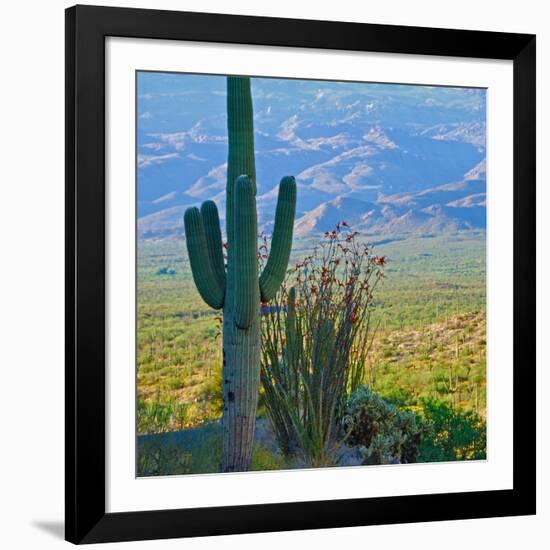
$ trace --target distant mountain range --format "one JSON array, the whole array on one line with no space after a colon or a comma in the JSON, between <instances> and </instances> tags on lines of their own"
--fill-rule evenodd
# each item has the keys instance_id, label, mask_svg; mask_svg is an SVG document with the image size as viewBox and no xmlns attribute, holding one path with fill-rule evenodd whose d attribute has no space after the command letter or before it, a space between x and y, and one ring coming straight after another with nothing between
<instances>
[{"instance_id":1,"label":"distant mountain range","mask_svg":"<svg viewBox=\"0 0 550 550\"><path fill-rule=\"evenodd\" d=\"M305 236L333 229L337 222L344 220L356 230L370 234L393 234L414 233L429 234L440 232L485 228L486 220L485 208L486 180L482 179L465 179L460 182L448 184L413 193L403 193L391 195L381 195L373 203L346 196L339 196L318 206L305 214L296 221L295 228L296 235Z\"/></svg>"},{"instance_id":2,"label":"distant mountain range","mask_svg":"<svg viewBox=\"0 0 550 550\"><path fill-rule=\"evenodd\" d=\"M370 234L417 233L421 234L485 228L486 169L485 164L485 100L481 90L434 88L429 87L253 79L255 116L258 193L257 199L260 231L271 232L279 181L283 175L294 174L299 185L295 231L296 236L309 236L332 229L336 222L344 220L357 230ZM212 199L218 203L221 217L225 215L226 158L224 78L175 75L180 77L161 86L158 81L138 80L138 108L141 113L138 125L138 238L143 239L176 238L183 236L183 213L187 207ZM172 91L167 105L166 88ZM192 91L203 90L195 97Z\"/></svg>"}]
</instances>

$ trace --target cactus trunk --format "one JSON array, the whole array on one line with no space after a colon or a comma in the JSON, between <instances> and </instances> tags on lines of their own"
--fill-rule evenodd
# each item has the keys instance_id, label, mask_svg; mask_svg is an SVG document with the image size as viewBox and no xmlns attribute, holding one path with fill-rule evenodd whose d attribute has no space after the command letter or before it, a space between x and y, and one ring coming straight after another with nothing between
<instances>
[{"instance_id":1,"label":"cactus trunk","mask_svg":"<svg viewBox=\"0 0 550 550\"><path fill-rule=\"evenodd\" d=\"M228 151L226 217L228 246L227 255L227 271L228 275L227 298L224 305L222 389L224 405L222 421L222 471L227 472L249 470L254 436L260 373L259 290L255 293L253 288L258 286L257 247L257 218L255 201L256 179L254 148L253 115L250 79L229 77L227 81ZM242 174L248 176L249 188L244 190L247 181L237 181ZM242 243L236 236L243 234L247 243ZM249 275L241 277L237 280L237 275Z\"/></svg>"},{"instance_id":2,"label":"cactus trunk","mask_svg":"<svg viewBox=\"0 0 550 550\"><path fill-rule=\"evenodd\" d=\"M222 421L222 471L226 472L239 471L247 471L250 466L254 436L258 395L260 379L260 331L259 318L253 320L249 328L244 330L237 327L233 317L224 310L223 342L223 387L224 409Z\"/></svg>"},{"instance_id":3,"label":"cactus trunk","mask_svg":"<svg viewBox=\"0 0 550 550\"><path fill-rule=\"evenodd\" d=\"M222 423L222 472L245 471L250 468L260 381L260 299L267 301L273 297L284 277L290 254L296 199L296 185L293 177L284 177L280 185L271 252L263 273L258 275L258 228L256 208L256 182L252 102L249 78L228 77L227 96L229 149L228 153L226 221L227 247L227 267L224 273L217 207L211 200L204 203L200 211L196 207L187 211L184 218L188 252L193 276L197 289L206 303L215 308L223 308L223 347L222 388L224 404Z\"/></svg>"},{"instance_id":4,"label":"cactus trunk","mask_svg":"<svg viewBox=\"0 0 550 550\"><path fill-rule=\"evenodd\" d=\"M245 176L240 176L233 185L233 242L228 244L231 260L231 265L228 259L228 273L231 273L224 307L223 340L223 366L222 371L224 407L222 421L223 472L244 471L250 468L260 377L260 327L259 323L260 295L258 276L257 242L258 236L255 191L252 181Z\"/></svg>"}]
</instances>

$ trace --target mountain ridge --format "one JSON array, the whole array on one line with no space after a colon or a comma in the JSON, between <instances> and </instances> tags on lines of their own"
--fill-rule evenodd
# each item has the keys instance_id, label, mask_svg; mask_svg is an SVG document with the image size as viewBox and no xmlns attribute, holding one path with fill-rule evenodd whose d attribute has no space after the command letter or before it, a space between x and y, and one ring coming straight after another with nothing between
<instances>
[{"instance_id":1,"label":"mountain ridge","mask_svg":"<svg viewBox=\"0 0 550 550\"><path fill-rule=\"evenodd\" d=\"M296 216L297 234L315 233L338 217L353 217L362 230L376 232L403 229L411 232L448 231L483 225L481 210L485 205L485 94L483 90L421 86L253 78L252 83L255 134L257 201L260 230L269 233L272 227L279 180L286 175L295 175L298 187ZM137 177L137 196L138 238L179 238L182 234L181 214L188 206L196 206L208 199L217 202L222 219L225 214L227 145L225 77L165 74L139 74L138 82ZM339 197L346 198L339 206Z\"/></svg>"},{"instance_id":2,"label":"mountain ridge","mask_svg":"<svg viewBox=\"0 0 550 550\"><path fill-rule=\"evenodd\" d=\"M298 210L294 230L296 237L306 237L320 234L333 229L337 222L346 221L352 229L369 234L432 234L436 232L454 232L464 230L485 229L486 221L485 205L486 197L486 180L483 160L466 173L461 181L440 185L414 193L410 192L387 195L380 193L374 201L358 199L353 194L332 196L325 192L321 192L324 200L307 210ZM171 205L169 207L142 217L138 221L138 239L182 238L183 234L182 214L189 205ZM271 223L263 220L271 220L277 194L277 186L257 198L260 221L260 231L268 233L272 230ZM310 187L299 184L298 196L303 190L311 192ZM223 221L225 213L222 206L219 214ZM220 208L221 197L216 198Z\"/></svg>"}]
</instances>

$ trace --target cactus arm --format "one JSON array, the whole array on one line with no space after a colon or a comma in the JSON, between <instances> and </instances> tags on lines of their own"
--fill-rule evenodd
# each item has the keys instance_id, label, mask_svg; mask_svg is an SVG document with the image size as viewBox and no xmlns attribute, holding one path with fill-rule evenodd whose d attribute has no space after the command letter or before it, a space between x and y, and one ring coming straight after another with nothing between
<instances>
[{"instance_id":1,"label":"cactus arm","mask_svg":"<svg viewBox=\"0 0 550 550\"><path fill-rule=\"evenodd\" d=\"M193 278L198 291L205 302L211 307L215 309L219 309L223 306L224 298L224 290L219 284L213 272L207 250L207 242L203 220L202 216L198 208L190 208L185 211L184 218L185 232L188 252Z\"/></svg>"},{"instance_id":2,"label":"cactus arm","mask_svg":"<svg viewBox=\"0 0 550 550\"><path fill-rule=\"evenodd\" d=\"M235 324L242 329L249 328L253 319L259 315L259 297L257 246L258 239L256 205L253 183L247 176L240 176L235 183L234 228L234 292L235 300L234 304Z\"/></svg>"},{"instance_id":3,"label":"cactus arm","mask_svg":"<svg viewBox=\"0 0 550 550\"><path fill-rule=\"evenodd\" d=\"M209 200L204 202L201 207L201 211L205 232L208 254L210 261L211 268L220 288L225 289L225 269L220 224L217 206L213 201Z\"/></svg>"},{"instance_id":4,"label":"cactus arm","mask_svg":"<svg viewBox=\"0 0 550 550\"><path fill-rule=\"evenodd\" d=\"M260 278L261 302L267 302L273 298L284 279L291 251L294 220L296 205L296 185L294 177L286 176L280 181L273 236L269 258Z\"/></svg>"}]
</instances>

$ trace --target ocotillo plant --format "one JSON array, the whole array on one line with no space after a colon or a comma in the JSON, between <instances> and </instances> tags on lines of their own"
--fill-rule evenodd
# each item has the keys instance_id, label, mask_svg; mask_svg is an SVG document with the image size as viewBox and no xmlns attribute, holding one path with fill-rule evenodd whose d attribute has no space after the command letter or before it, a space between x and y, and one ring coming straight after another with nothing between
<instances>
[{"instance_id":1,"label":"ocotillo plant","mask_svg":"<svg viewBox=\"0 0 550 550\"><path fill-rule=\"evenodd\" d=\"M222 471L247 471L250 465L260 380L260 302L266 302L272 299L284 279L290 254L296 202L296 185L293 177L283 177L280 183L270 255L260 277L258 265L258 240L252 97L249 78L227 77L228 145L227 189L226 208L227 267L224 266L222 239L217 208L214 202L206 201L200 208L188 208L184 217L186 239L193 277L198 291L206 303L217 310L223 308L223 361L222 378L224 405L222 423Z\"/></svg>"},{"instance_id":2,"label":"ocotillo plant","mask_svg":"<svg viewBox=\"0 0 550 550\"><path fill-rule=\"evenodd\" d=\"M333 232L327 232L313 252L297 263L295 269L289 272L287 284L282 286L264 313L262 325L262 382L265 393L265 406L280 448L284 454L300 453L307 465L314 467L333 465L338 459L338 450L346 439L341 430L341 420L348 397L363 381L367 357L372 344L371 314L375 306L373 294L382 276L386 257L374 256L371 247L345 224L340 223Z\"/></svg>"}]
</instances>

